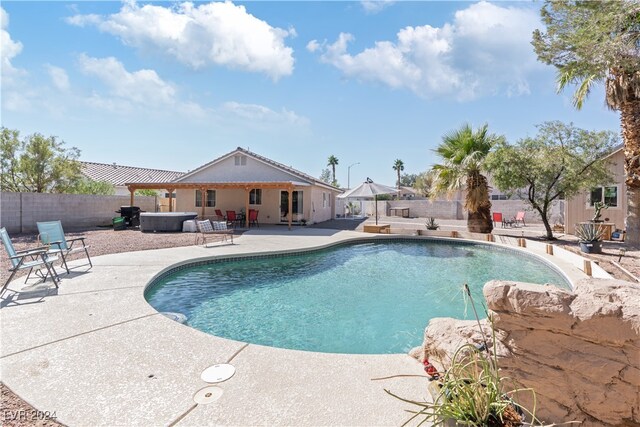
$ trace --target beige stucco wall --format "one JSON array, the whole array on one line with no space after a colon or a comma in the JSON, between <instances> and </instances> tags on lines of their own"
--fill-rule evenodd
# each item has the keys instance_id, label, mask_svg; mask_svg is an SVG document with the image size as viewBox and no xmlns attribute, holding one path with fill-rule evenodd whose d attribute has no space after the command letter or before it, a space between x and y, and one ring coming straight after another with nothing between
<instances>
[{"instance_id":1,"label":"beige stucco wall","mask_svg":"<svg viewBox=\"0 0 640 427\"><path fill-rule=\"evenodd\" d=\"M284 171L277 169L270 165L257 160L249 156L246 156L246 165L235 165L235 159L233 155L228 158L224 159L213 165L191 175L184 177L176 182L191 182L195 183L202 182L272 182L295 181L300 179Z\"/></svg>"},{"instance_id":2,"label":"beige stucco wall","mask_svg":"<svg viewBox=\"0 0 640 427\"><path fill-rule=\"evenodd\" d=\"M310 201L308 208L308 215L305 217L312 223L316 223L326 221L332 219L332 214L335 203L335 195L331 191L317 187L312 187L308 198ZM326 195L327 201L324 207L323 205L323 193ZM307 211L307 207L305 207L305 211ZM304 198L307 198L306 194Z\"/></svg>"},{"instance_id":3,"label":"beige stucco wall","mask_svg":"<svg viewBox=\"0 0 640 427\"><path fill-rule=\"evenodd\" d=\"M335 192L315 186L294 187L294 191L303 191L303 216L294 215L293 220L306 219L311 223L321 222L331 219L335 203ZM280 197L281 190L275 189L262 189L262 205L249 205L249 209L255 209L259 211L258 220L260 224L275 224L280 223ZM245 190L227 189L217 189L216 194L216 203L214 207L205 207L205 217L215 217L215 208L223 211L232 210L237 212L245 208L246 194ZM193 211L201 215L202 207L195 207L195 190L177 189L176 211ZM331 204L323 208L323 191L331 200Z\"/></svg>"},{"instance_id":4,"label":"beige stucco wall","mask_svg":"<svg viewBox=\"0 0 640 427\"><path fill-rule=\"evenodd\" d=\"M626 187L624 183L624 152L620 150L611 156L614 183L609 185L618 187L618 206L607 209L602 211L602 218L607 222L615 223L615 227L619 229L624 229L625 214L627 201L626 192ZM568 233L573 234L576 223L588 221L592 219L594 215L594 208L588 204L589 192L585 192L569 200L565 205L565 228Z\"/></svg>"}]
</instances>

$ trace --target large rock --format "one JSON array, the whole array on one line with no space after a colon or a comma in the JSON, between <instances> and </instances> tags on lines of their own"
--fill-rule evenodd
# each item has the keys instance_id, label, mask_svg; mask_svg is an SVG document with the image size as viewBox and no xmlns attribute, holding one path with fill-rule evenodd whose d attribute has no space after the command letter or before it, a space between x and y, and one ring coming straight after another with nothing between
<instances>
[{"instance_id":1,"label":"large rock","mask_svg":"<svg viewBox=\"0 0 640 427\"><path fill-rule=\"evenodd\" d=\"M494 322L497 355L502 376L511 378L515 383L512 387L533 388L536 393L538 418L548 422L582 421L584 426L616 426L640 423L640 287L629 282L599 279L589 279L577 283L575 294L552 286L500 281L488 282L483 289L490 315ZM427 327L423 346L412 351L413 356L422 360L426 357L440 369L445 369L456 349L465 343L482 344L486 339L492 348L490 324L485 320L481 322L486 338L481 335L477 322L448 319L432 319ZM528 408L533 408L532 394L522 393L516 398Z\"/></svg>"}]
</instances>

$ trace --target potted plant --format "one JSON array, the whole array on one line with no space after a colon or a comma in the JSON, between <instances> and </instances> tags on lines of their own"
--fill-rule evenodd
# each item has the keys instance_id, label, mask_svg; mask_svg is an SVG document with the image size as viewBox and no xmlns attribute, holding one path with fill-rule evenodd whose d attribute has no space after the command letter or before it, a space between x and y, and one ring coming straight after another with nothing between
<instances>
[{"instance_id":1,"label":"potted plant","mask_svg":"<svg viewBox=\"0 0 640 427\"><path fill-rule=\"evenodd\" d=\"M602 253L602 241L601 241L604 231L603 227L595 223L583 223L581 224L576 224L575 229L575 235L578 237L581 251L587 253Z\"/></svg>"},{"instance_id":2,"label":"potted plant","mask_svg":"<svg viewBox=\"0 0 640 427\"><path fill-rule=\"evenodd\" d=\"M425 225L428 230L436 230L440 227L439 226L436 222L434 217L430 217L426 222Z\"/></svg>"}]
</instances>

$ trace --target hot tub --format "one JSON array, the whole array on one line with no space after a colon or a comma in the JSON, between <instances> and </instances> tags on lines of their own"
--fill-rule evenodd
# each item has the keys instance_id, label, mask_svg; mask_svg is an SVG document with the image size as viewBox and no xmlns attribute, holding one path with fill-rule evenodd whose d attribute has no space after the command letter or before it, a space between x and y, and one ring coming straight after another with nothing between
<instances>
[{"instance_id":1,"label":"hot tub","mask_svg":"<svg viewBox=\"0 0 640 427\"><path fill-rule=\"evenodd\" d=\"M182 226L184 221L194 219L198 216L196 212L160 212L156 213L140 213L140 230L144 232L148 231L151 232L177 232L182 231Z\"/></svg>"}]
</instances>

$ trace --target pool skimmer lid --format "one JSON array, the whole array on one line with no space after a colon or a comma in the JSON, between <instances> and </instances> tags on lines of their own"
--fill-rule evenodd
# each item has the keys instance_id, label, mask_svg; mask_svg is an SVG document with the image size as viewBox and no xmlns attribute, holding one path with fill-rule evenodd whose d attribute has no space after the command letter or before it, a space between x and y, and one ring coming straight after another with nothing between
<instances>
[{"instance_id":1,"label":"pool skimmer lid","mask_svg":"<svg viewBox=\"0 0 640 427\"><path fill-rule=\"evenodd\" d=\"M218 400L222 395L223 391L220 387L214 386L207 386L194 393L193 400L198 404L209 404L214 402Z\"/></svg>"},{"instance_id":2,"label":"pool skimmer lid","mask_svg":"<svg viewBox=\"0 0 640 427\"><path fill-rule=\"evenodd\" d=\"M202 372L201 377L202 380L208 383L217 383L225 381L232 377L235 373L236 370L235 367L229 364L217 364L207 368Z\"/></svg>"}]
</instances>

